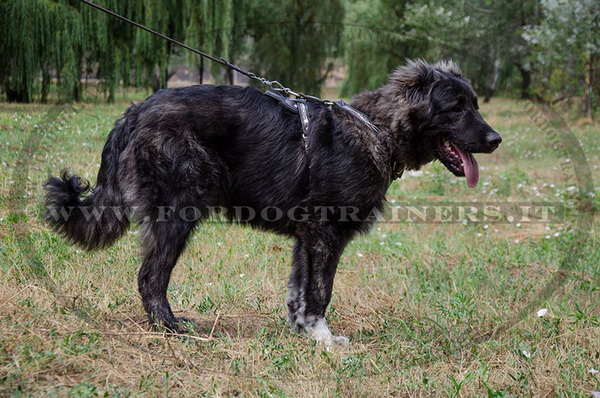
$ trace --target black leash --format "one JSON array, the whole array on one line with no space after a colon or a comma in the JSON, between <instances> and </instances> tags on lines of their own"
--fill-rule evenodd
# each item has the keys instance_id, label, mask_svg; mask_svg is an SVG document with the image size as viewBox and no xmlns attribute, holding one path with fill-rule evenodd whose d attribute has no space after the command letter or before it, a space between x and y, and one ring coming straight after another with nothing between
<instances>
[{"instance_id":1,"label":"black leash","mask_svg":"<svg viewBox=\"0 0 600 398\"><path fill-rule=\"evenodd\" d=\"M233 64L222 57L218 58L204 52L191 47L143 25L105 8L87 0L79 0L83 3L141 29L201 56L222 65L250 78L258 81L270 87L274 90L282 92L289 96L290 95L307 100L307 101L321 103L327 105L333 105L332 101L296 92L284 86L279 82L275 80L271 81L263 77L258 76L254 73L243 69Z\"/></svg>"}]
</instances>

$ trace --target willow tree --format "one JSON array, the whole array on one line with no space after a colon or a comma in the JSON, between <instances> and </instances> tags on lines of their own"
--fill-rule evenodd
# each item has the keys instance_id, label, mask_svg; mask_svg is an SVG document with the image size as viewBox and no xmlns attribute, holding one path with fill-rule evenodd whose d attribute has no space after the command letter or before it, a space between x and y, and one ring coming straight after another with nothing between
<instances>
[{"instance_id":1,"label":"willow tree","mask_svg":"<svg viewBox=\"0 0 600 398\"><path fill-rule=\"evenodd\" d=\"M52 79L57 79L59 100L78 100L81 92L80 83L82 75L94 75L100 77L102 86L108 94L108 102L114 100L115 89L122 83L126 86L130 84L157 88L165 87L170 74L169 67L171 58L175 51L171 44L75 0L3 0L0 5L0 83L10 100L29 102L38 94L46 101ZM177 0L97 0L96 3L177 39L183 40L186 24L185 10Z\"/></svg>"},{"instance_id":2,"label":"willow tree","mask_svg":"<svg viewBox=\"0 0 600 398\"><path fill-rule=\"evenodd\" d=\"M101 86L107 94L108 103L114 101L115 91L122 81L125 86L142 81L139 77L140 73L134 74L133 65L136 61L134 48L136 29L130 25L81 3L79 7L84 28L84 32L82 56L83 60L82 65L83 71L86 76L92 75L100 78ZM143 18L144 5L142 0L131 0L127 1L113 0L96 0L95 2L117 13L133 20L139 20Z\"/></svg>"},{"instance_id":3,"label":"willow tree","mask_svg":"<svg viewBox=\"0 0 600 398\"><path fill-rule=\"evenodd\" d=\"M186 43L212 55L224 58L235 63L243 53L246 33L245 21L247 9L247 0L186 0L188 20L186 31ZM223 69L221 65L214 63L207 64L208 61L194 54L189 54L190 63L196 66L201 84L203 80L204 71L210 71L216 82L221 83L228 82L233 83L232 70Z\"/></svg>"},{"instance_id":4,"label":"willow tree","mask_svg":"<svg viewBox=\"0 0 600 398\"><path fill-rule=\"evenodd\" d=\"M135 60L136 80L139 85L151 86L155 91L161 88L165 88L168 80L176 71L171 63L172 58L180 51L178 47L167 41L138 29L135 33L135 43L133 55ZM183 41L184 39L187 19L185 13L186 9L179 0L138 0L139 12L140 16L135 20L176 40Z\"/></svg>"},{"instance_id":5,"label":"willow tree","mask_svg":"<svg viewBox=\"0 0 600 398\"><path fill-rule=\"evenodd\" d=\"M342 93L347 96L366 89L373 89L386 82L389 74L395 68L407 58L423 57L429 46L427 38L412 33L413 27L407 22L407 15L411 2L407 0L381 0L376 2L358 1L348 1L345 23L344 39L346 43L345 58L345 64L348 69L348 74L343 84Z\"/></svg>"},{"instance_id":6,"label":"willow tree","mask_svg":"<svg viewBox=\"0 0 600 398\"><path fill-rule=\"evenodd\" d=\"M272 80L277 80L294 89L319 96L321 86L334 66L334 60L341 54L341 22L344 12L341 0L310 0L302 1L292 0L272 1L252 0L250 4L246 23L251 42L249 65L253 71L263 74Z\"/></svg>"},{"instance_id":7,"label":"willow tree","mask_svg":"<svg viewBox=\"0 0 600 398\"><path fill-rule=\"evenodd\" d=\"M57 81L59 100L64 101L79 100L81 95L81 78L84 73L99 75L109 95L109 101L114 98L114 91L121 81L128 82L131 71L131 61L133 44L133 29L125 24L103 14L75 0L4 0L0 5L0 81L9 100L24 102L31 102L38 93L42 101L46 102L53 78ZM106 0L98 3L128 17L135 19L143 7L141 0L130 1Z\"/></svg>"},{"instance_id":8,"label":"willow tree","mask_svg":"<svg viewBox=\"0 0 600 398\"><path fill-rule=\"evenodd\" d=\"M108 102L113 101L115 90L122 82L124 86L133 85L140 87L150 87L155 91L166 86L168 80L175 72L172 63L172 59L179 49L169 42L82 4L81 11L85 29L86 40L85 55L87 72L94 73L95 68L108 95ZM186 24L186 8L177 0L96 0L96 3L159 32L180 41L184 39Z\"/></svg>"},{"instance_id":9,"label":"willow tree","mask_svg":"<svg viewBox=\"0 0 600 398\"><path fill-rule=\"evenodd\" d=\"M36 94L40 93L43 102L47 99L53 70L58 83L60 99L69 101L79 96L79 76L83 28L77 8L66 0L4 0L0 5L0 81L9 101L31 102ZM41 84L37 83L41 77Z\"/></svg>"}]
</instances>

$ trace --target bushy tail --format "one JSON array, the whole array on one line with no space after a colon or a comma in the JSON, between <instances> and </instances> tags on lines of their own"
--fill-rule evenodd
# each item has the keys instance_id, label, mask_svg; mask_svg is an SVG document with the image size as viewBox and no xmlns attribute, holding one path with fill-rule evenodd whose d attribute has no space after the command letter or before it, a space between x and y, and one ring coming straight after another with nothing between
<instances>
[{"instance_id":1,"label":"bushy tail","mask_svg":"<svg viewBox=\"0 0 600 398\"><path fill-rule=\"evenodd\" d=\"M92 190L88 182L64 169L59 177L52 177L44 183L45 195L45 220L53 229L71 242L87 250L91 250L109 246L122 236L129 226L129 221L120 190L116 179L117 161L120 150L114 144L116 135L123 132L123 127L118 124L112 132L103 151L101 167L98 176L98 185Z\"/></svg>"}]
</instances>

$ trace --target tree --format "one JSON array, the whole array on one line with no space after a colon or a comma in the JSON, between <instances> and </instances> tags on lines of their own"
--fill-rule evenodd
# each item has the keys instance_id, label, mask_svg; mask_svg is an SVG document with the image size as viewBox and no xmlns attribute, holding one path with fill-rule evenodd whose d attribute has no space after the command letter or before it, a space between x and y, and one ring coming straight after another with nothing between
<instances>
[{"instance_id":1,"label":"tree","mask_svg":"<svg viewBox=\"0 0 600 398\"><path fill-rule=\"evenodd\" d=\"M343 6L340 0L307 0L303 1L295 0L272 1L252 0L250 4L246 21L250 44L248 62L252 71L266 76L271 80L277 80L295 90L319 96L321 86L333 68L335 59L341 54L342 47L341 40L342 28L338 21L342 20L344 12Z\"/></svg>"},{"instance_id":2,"label":"tree","mask_svg":"<svg viewBox=\"0 0 600 398\"><path fill-rule=\"evenodd\" d=\"M241 56L245 47L247 0L200 0L187 0L186 4L189 21L186 30L186 42L193 47L199 48L212 55L223 57L234 64ZM233 84L233 71L222 68L220 64L213 63L208 67L216 82ZM200 83L202 83L206 59L190 54L191 62L198 68Z\"/></svg>"},{"instance_id":3,"label":"tree","mask_svg":"<svg viewBox=\"0 0 600 398\"><path fill-rule=\"evenodd\" d=\"M420 6L411 5L408 17L412 22L414 35L427 36L431 41L431 50L429 54L433 59L446 58L454 58L461 66L465 75L470 79L477 92L482 93L486 102L493 96L500 85L504 83L504 89L511 90L518 89L513 84L517 80L512 72L516 68L521 78L520 95L523 99L529 96L532 65L529 57L530 47L521 34L526 27L539 21L539 13L538 0L507 0L501 4L491 0L474 0L458 3L447 0L431 0Z\"/></svg>"},{"instance_id":4,"label":"tree","mask_svg":"<svg viewBox=\"0 0 600 398\"><path fill-rule=\"evenodd\" d=\"M9 100L21 102L31 102L37 92L41 92L42 102L47 98L53 70L57 80L61 99L68 100L77 99L79 86L80 53L83 34L83 28L77 10L67 1L31 0L9 0L0 3L0 82ZM37 83L38 77L42 78L41 86Z\"/></svg>"},{"instance_id":5,"label":"tree","mask_svg":"<svg viewBox=\"0 0 600 398\"><path fill-rule=\"evenodd\" d=\"M89 7L76 0L5 0L0 5L0 82L9 100L29 102L40 92L42 101L46 101L52 79L56 79L59 89L59 99L65 101L78 100L81 92L81 74L97 73L108 94L108 101L113 101L115 88L122 82L126 85L133 83L152 86L156 89L164 87L169 76L168 65L174 50L169 43ZM179 40L183 39L186 19L177 0L132 0L128 1L112 0L98 0L97 3L119 14L147 25ZM41 76L41 85L36 83Z\"/></svg>"},{"instance_id":6,"label":"tree","mask_svg":"<svg viewBox=\"0 0 600 398\"><path fill-rule=\"evenodd\" d=\"M133 67L137 61L134 51L136 32L134 27L126 23L81 3L76 0L83 24L82 72L86 75L95 75L101 79L101 84L107 96L107 102L113 102L116 89L122 81L125 86L135 83L140 83L139 74L135 73ZM96 3L130 19L138 21L142 19L144 6L141 0L131 0L126 2L117 0L96 0ZM138 66L138 71L142 68Z\"/></svg>"},{"instance_id":7,"label":"tree","mask_svg":"<svg viewBox=\"0 0 600 398\"><path fill-rule=\"evenodd\" d=\"M135 49L136 68L138 83L146 86L150 85L154 91L166 88L168 79L177 71L169 65L173 55L181 49L167 41L142 30L136 28ZM142 18L137 21L178 41L183 41L185 36L187 18L185 14L186 8L182 6L180 0L159 0L143 1Z\"/></svg>"},{"instance_id":8,"label":"tree","mask_svg":"<svg viewBox=\"0 0 600 398\"><path fill-rule=\"evenodd\" d=\"M346 5L347 11L345 21L344 40L346 44L344 60L348 73L342 88L342 94L347 96L368 89L373 89L384 83L391 71L408 58L424 57L429 48L427 37L423 35L416 35L412 32L413 28L406 16L409 7L410 1L380 0L372 3L364 1L347 1Z\"/></svg>"},{"instance_id":9,"label":"tree","mask_svg":"<svg viewBox=\"0 0 600 398\"><path fill-rule=\"evenodd\" d=\"M489 100L500 86L509 90L516 89L513 82L518 80L514 75L515 68L521 75L521 96L525 97L529 95L531 67L528 55L530 50L529 45L521 36L523 29L530 24L537 23L539 17L538 0L508 0L501 4L490 0L472 0L458 3L450 0L434 0L400 1L380 0L373 3L362 1L348 1L346 40L348 44L346 52L346 63L350 69L344 86L346 94L380 85L386 78L390 70L408 58L423 58L435 60L452 58L457 61L477 91L483 94L485 100Z\"/></svg>"},{"instance_id":10,"label":"tree","mask_svg":"<svg viewBox=\"0 0 600 398\"><path fill-rule=\"evenodd\" d=\"M584 112L591 119L594 115L594 98L600 94L600 69L598 65L600 60L600 4L594 0L542 0L544 19L539 25L530 27L524 34L525 39L530 43L534 49L532 57L537 65L536 85L541 99L548 102L552 102L565 98L576 96L584 96Z\"/></svg>"}]
</instances>

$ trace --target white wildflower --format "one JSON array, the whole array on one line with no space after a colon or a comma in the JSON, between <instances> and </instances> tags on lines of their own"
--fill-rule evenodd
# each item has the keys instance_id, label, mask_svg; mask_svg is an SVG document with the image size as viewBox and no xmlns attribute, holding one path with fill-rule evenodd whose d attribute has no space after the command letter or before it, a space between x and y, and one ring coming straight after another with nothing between
<instances>
[{"instance_id":1,"label":"white wildflower","mask_svg":"<svg viewBox=\"0 0 600 398\"><path fill-rule=\"evenodd\" d=\"M537 316L540 317L544 317L547 313L548 310L545 308L543 308L537 311Z\"/></svg>"}]
</instances>

